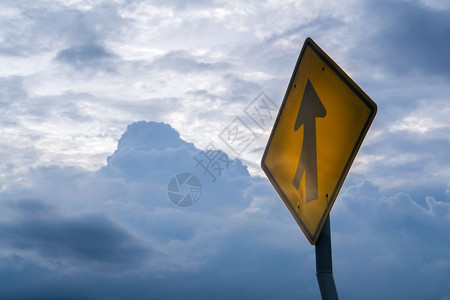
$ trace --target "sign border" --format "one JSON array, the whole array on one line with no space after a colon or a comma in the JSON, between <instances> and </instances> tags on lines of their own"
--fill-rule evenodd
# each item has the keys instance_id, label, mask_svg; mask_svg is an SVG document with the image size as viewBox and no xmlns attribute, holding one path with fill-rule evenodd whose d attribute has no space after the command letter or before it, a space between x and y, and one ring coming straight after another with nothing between
<instances>
[{"instance_id":1,"label":"sign border","mask_svg":"<svg viewBox=\"0 0 450 300\"><path fill-rule=\"evenodd\" d=\"M312 245L316 243L320 233L328 216L345 179L367 132L377 112L377 105L326 53L309 37L305 41L297 61L282 103L280 108L270 136L265 149L261 162L261 167L294 217L294 218ZM265 162L266 157L269 149L280 118L283 112L287 99L289 95L300 64L307 47L317 54L322 61L357 95L370 110L370 113L359 136L334 189L326 208L314 233L310 232L301 219L298 213L289 201L287 197L274 177Z\"/></svg>"}]
</instances>

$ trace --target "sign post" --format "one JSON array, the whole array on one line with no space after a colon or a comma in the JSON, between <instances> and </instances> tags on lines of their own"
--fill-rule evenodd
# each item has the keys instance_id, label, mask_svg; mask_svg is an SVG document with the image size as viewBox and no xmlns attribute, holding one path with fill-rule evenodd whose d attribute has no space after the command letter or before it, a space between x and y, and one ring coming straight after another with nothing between
<instances>
[{"instance_id":1,"label":"sign post","mask_svg":"<svg viewBox=\"0 0 450 300\"><path fill-rule=\"evenodd\" d=\"M376 113L377 106L359 87L312 39L307 38L301 51L262 158L261 164L262 168L293 216L295 220L311 244L316 244L317 275L323 299L337 299L337 294L332 274L331 259L331 246L329 220L329 214L341 187Z\"/></svg>"},{"instance_id":2,"label":"sign post","mask_svg":"<svg viewBox=\"0 0 450 300\"><path fill-rule=\"evenodd\" d=\"M322 299L331 300L338 300L338 295L334 280L332 268L332 260L331 239L330 220L329 215L326 221L319 236L317 243L315 244L316 266L316 274Z\"/></svg>"}]
</instances>

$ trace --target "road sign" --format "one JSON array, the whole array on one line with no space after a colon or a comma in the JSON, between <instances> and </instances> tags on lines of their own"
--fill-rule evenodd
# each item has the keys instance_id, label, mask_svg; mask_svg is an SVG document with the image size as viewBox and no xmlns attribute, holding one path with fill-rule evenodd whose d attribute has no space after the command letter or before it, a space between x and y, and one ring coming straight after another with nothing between
<instances>
[{"instance_id":1,"label":"road sign","mask_svg":"<svg viewBox=\"0 0 450 300\"><path fill-rule=\"evenodd\" d=\"M308 37L303 46L264 153L261 163L263 169L299 225L311 244L315 244L358 150L376 113L376 105L313 40Z\"/></svg>"}]
</instances>

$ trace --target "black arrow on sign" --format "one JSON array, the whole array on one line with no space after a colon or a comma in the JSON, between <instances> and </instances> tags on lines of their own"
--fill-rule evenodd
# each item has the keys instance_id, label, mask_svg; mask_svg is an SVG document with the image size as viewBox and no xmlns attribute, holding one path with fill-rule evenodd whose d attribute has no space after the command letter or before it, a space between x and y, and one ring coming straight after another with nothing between
<instances>
[{"instance_id":1,"label":"black arrow on sign","mask_svg":"<svg viewBox=\"0 0 450 300\"><path fill-rule=\"evenodd\" d=\"M305 173L306 193L306 203L318 199L318 190L317 163L316 140L316 118L322 118L326 116L326 110L311 83L309 78L307 82L294 127L295 132L304 124L304 133L302 149L297 169L293 182L294 187L298 190L304 173Z\"/></svg>"}]
</instances>

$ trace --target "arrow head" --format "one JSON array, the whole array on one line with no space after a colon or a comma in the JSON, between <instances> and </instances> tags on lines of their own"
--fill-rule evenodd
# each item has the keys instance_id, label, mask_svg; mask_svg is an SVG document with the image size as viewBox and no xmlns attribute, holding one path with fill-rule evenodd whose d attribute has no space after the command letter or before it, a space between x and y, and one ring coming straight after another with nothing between
<instances>
[{"instance_id":1,"label":"arrow head","mask_svg":"<svg viewBox=\"0 0 450 300\"><path fill-rule=\"evenodd\" d=\"M311 83L309 79L308 79L302 100L294 127L295 131L299 129L303 124L312 122L318 117L326 117L326 110Z\"/></svg>"}]
</instances>

